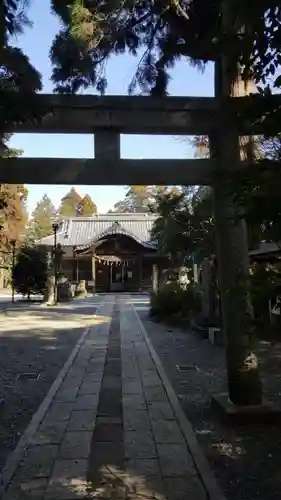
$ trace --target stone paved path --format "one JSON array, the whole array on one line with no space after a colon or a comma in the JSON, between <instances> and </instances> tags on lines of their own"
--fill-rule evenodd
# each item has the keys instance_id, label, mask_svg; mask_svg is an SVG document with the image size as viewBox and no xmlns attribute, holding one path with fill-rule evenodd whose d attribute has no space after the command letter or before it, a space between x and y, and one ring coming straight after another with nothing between
<instances>
[{"instance_id":1,"label":"stone paved path","mask_svg":"<svg viewBox=\"0 0 281 500\"><path fill-rule=\"evenodd\" d=\"M68 370L36 432L30 433L28 445L3 496L3 500L69 500L94 498L109 499L123 499L152 498L172 500L207 500L207 494L194 463L154 362L151 356L138 319L127 297L108 295L101 298L102 304L99 310L99 321L88 331L73 363Z\"/></svg>"}]
</instances>

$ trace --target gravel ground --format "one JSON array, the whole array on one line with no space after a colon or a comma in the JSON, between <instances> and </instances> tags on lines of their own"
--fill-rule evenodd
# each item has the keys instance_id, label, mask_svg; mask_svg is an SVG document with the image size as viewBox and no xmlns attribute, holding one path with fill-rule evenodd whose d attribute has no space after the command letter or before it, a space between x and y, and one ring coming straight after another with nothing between
<instances>
[{"instance_id":1,"label":"gravel ground","mask_svg":"<svg viewBox=\"0 0 281 500\"><path fill-rule=\"evenodd\" d=\"M95 310L93 299L88 299L83 301L74 301L68 306L53 308L34 306L11 307L6 313L0 313L0 393L2 400L0 408L0 471L4 465L7 455L13 450L35 411L36 411L86 326L90 324ZM38 380L19 380L18 377L24 373L38 373L40 376Z\"/></svg>"},{"instance_id":2,"label":"gravel ground","mask_svg":"<svg viewBox=\"0 0 281 500\"><path fill-rule=\"evenodd\" d=\"M281 476L280 472L281 450L281 436L279 427L270 425L232 425L223 423L210 403L213 394L225 391L225 375L224 352L222 348L212 346L209 341L201 338L195 333L165 326L151 322L147 317L147 312L138 311L147 331L178 397L184 411L194 427L197 437L228 500L276 500L281 498ZM265 342L261 342L259 347L265 396L269 399L274 400L281 405L280 397L281 389L281 343L272 344ZM176 365L188 365L185 371L178 371Z\"/></svg>"}]
</instances>

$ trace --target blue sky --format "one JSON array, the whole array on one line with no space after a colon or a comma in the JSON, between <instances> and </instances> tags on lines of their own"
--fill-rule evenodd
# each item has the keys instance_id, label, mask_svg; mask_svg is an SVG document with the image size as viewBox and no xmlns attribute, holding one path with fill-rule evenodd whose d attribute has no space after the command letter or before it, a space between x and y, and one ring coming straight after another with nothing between
<instances>
[{"instance_id":1,"label":"blue sky","mask_svg":"<svg viewBox=\"0 0 281 500\"><path fill-rule=\"evenodd\" d=\"M44 92L52 92L51 71L51 65L49 59L49 51L52 40L59 29L59 20L51 14L49 1L38 2L33 0L29 12L29 17L33 24L33 28L27 28L24 34L15 41L30 58L32 62L42 74L44 86ZM15 134L11 142L12 146L24 149L24 156L33 157L50 157L89 158L93 157L93 137L89 135L63 135ZM192 153L186 144L174 137L152 136L121 136L121 157L126 158L181 158L191 156ZM169 91L170 95L213 96L213 72L211 66L207 67L203 75L188 65L185 61L177 65L173 71ZM107 94L127 94L127 89L136 67L137 59L127 56L119 56L112 59L108 66L108 76L109 84ZM89 193L97 205L100 213L108 211L116 201L123 198L125 189L119 186L77 186L78 192L82 195ZM61 198L68 190L70 186L59 186L29 185L29 198L28 207L31 212L44 193L48 193L54 204L58 205ZM87 92L91 92L90 88Z\"/></svg>"}]
</instances>

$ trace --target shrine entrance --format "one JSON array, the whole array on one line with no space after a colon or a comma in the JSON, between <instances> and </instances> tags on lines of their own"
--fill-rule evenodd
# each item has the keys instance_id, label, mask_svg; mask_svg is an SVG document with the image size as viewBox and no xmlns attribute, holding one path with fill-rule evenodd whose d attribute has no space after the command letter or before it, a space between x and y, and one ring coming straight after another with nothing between
<instances>
[{"instance_id":1,"label":"shrine entrance","mask_svg":"<svg viewBox=\"0 0 281 500\"><path fill-rule=\"evenodd\" d=\"M129 289L133 288L133 289L137 288L141 289L141 278L140 274L136 268L133 261L129 262L125 261L121 261L119 262L114 262L110 265L109 282L108 287L109 291L114 292L128 291ZM96 283L98 287L98 275Z\"/></svg>"},{"instance_id":2,"label":"shrine entrance","mask_svg":"<svg viewBox=\"0 0 281 500\"><path fill-rule=\"evenodd\" d=\"M131 288L135 285L139 284L139 289L141 289L141 277L138 268L137 270L134 261L121 261L119 262L114 262L110 267L110 277L109 290L112 292L117 292L126 291Z\"/></svg>"},{"instance_id":3,"label":"shrine entrance","mask_svg":"<svg viewBox=\"0 0 281 500\"><path fill-rule=\"evenodd\" d=\"M106 256L100 259L97 255L95 265L95 287L96 291L110 292L139 291L142 289L142 280L143 276L142 269L142 260L140 255L138 258L131 258L127 257L121 258L114 256Z\"/></svg>"}]
</instances>

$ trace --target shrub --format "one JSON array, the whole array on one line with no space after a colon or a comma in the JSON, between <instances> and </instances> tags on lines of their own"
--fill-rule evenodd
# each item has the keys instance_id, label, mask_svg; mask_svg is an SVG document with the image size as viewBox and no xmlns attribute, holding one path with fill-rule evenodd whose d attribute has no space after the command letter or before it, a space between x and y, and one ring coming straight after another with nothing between
<instances>
[{"instance_id":1,"label":"shrub","mask_svg":"<svg viewBox=\"0 0 281 500\"><path fill-rule=\"evenodd\" d=\"M177 282L167 283L156 292L152 292L150 300L150 316L161 321L162 320L177 316L178 317L189 319L201 310L201 298L193 284L189 284L184 290Z\"/></svg>"},{"instance_id":2,"label":"shrub","mask_svg":"<svg viewBox=\"0 0 281 500\"><path fill-rule=\"evenodd\" d=\"M270 317L269 304L270 299L274 305L278 296L280 297L281 289L281 274L279 265L270 265L260 262L262 263L255 263L252 267L250 277L250 288L253 306L255 331L260 336L267 336L272 334L275 325L272 324L272 318Z\"/></svg>"},{"instance_id":3,"label":"shrub","mask_svg":"<svg viewBox=\"0 0 281 500\"><path fill-rule=\"evenodd\" d=\"M33 247L24 246L20 250L17 256L17 261L14 269L13 278L16 291L21 294L28 297L32 294L44 293L47 277L47 257L44 250Z\"/></svg>"}]
</instances>

